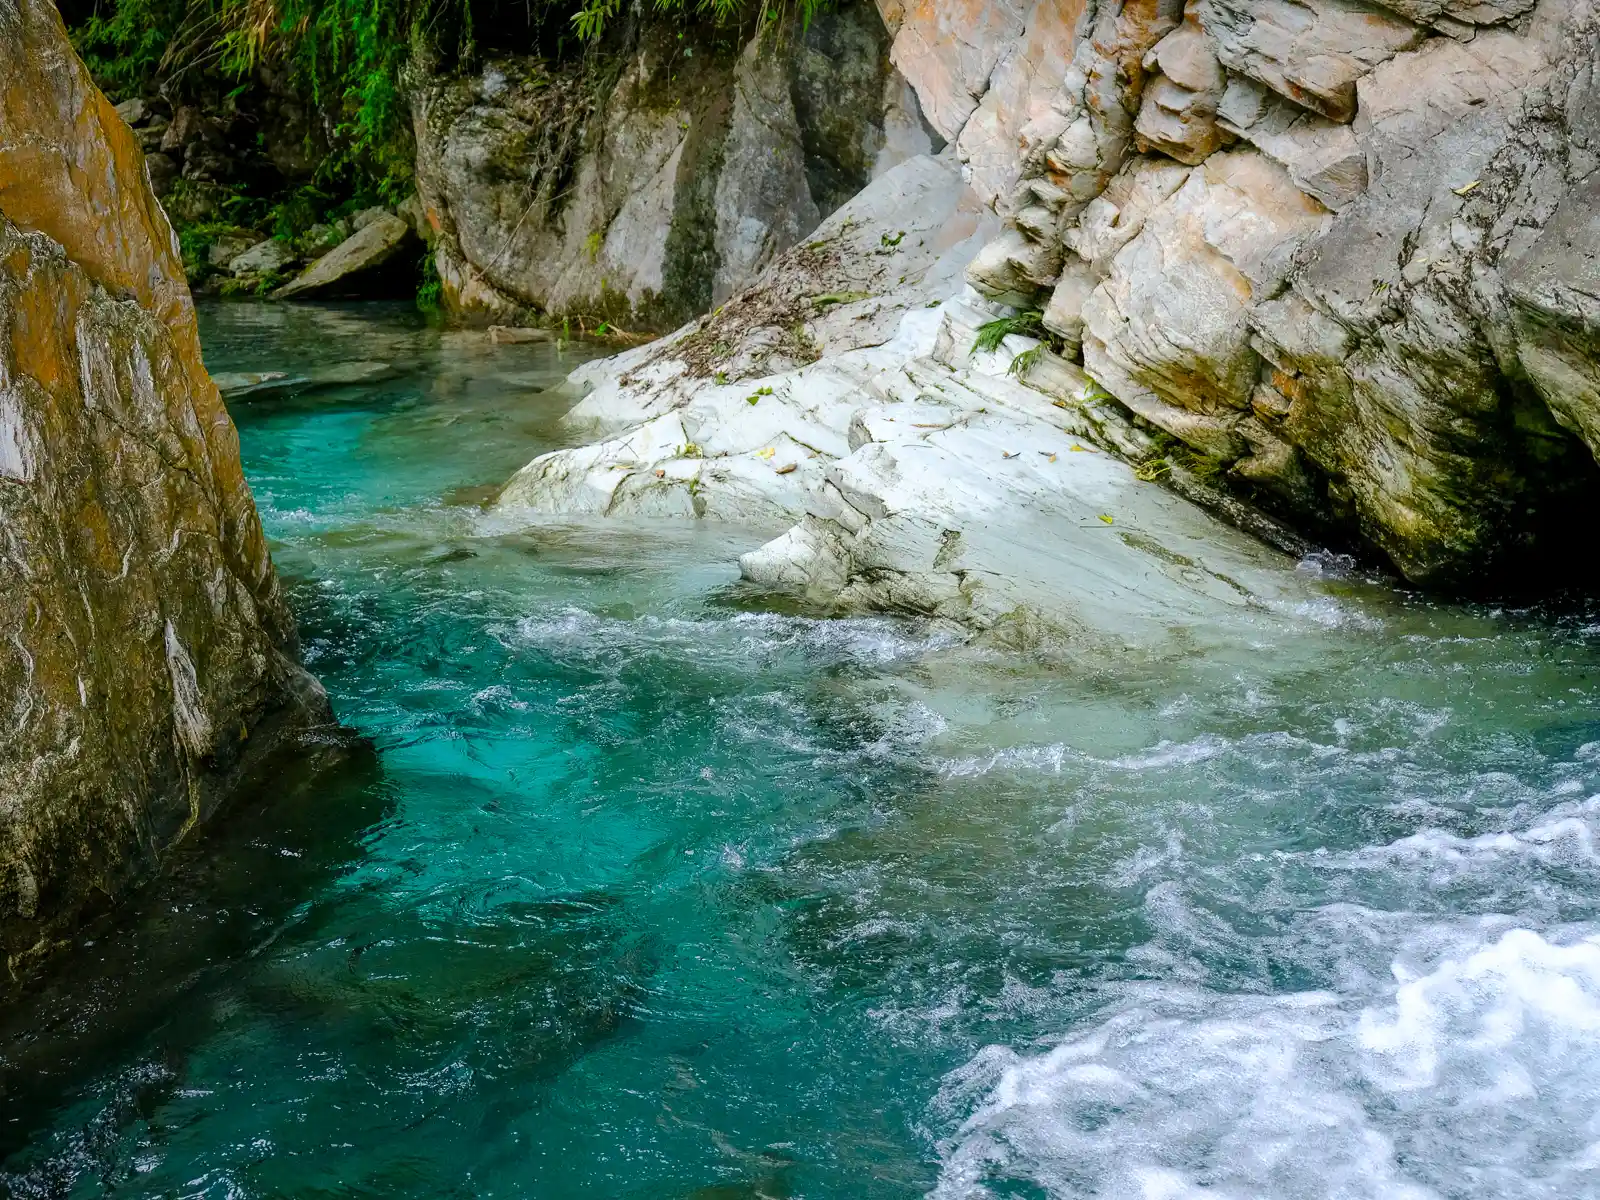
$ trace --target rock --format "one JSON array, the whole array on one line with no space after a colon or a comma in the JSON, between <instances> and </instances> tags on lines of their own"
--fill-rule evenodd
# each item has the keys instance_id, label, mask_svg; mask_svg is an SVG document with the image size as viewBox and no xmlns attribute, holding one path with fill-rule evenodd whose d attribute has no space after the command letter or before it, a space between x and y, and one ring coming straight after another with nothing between
<instances>
[{"instance_id":1,"label":"rock","mask_svg":"<svg viewBox=\"0 0 1600 1200\"><path fill-rule=\"evenodd\" d=\"M1059 132L1061 117L1057 107L1062 82L1073 60L1075 25L1082 12L1083 4L1035 0L1021 30L1015 41L1003 49L978 104L953 140L970 185L989 204L1010 194L1020 173L1021 159L1039 150Z\"/></svg>"},{"instance_id":2,"label":"rock","mask_svg":"<svg viewBox=\"0 0 1600 1200\"><path fill-rule=\"evenodd\" d=\"M309 227L294 240L294 249L301 258L316 258L335 248L353 233L351 222L341 218L329 223L317 223Z\"/></svg>"},{"instance_id":3,"label":"rock","mask_svg":"<svg viewBox=\"0 0 1600 1200\"><path fill-rule=\"evenodd\" d=\"M214 183L227 178L231 174L234 165L231 159L199 141L190 143L184 157L183 176L186 180Z\"/></svg>"},{"instance_id":4,"label":"rock","mask_svg":"<svg viewBox=\"0 0 1600 1200\"><path fill-rule=\"evenodd\" d=\"M227 269L235 275L261 275L280 272L295 262L295 253L281 241L270 238L256 242L243 252L225 263Z\"/></svg>"},{"instance_id":5,"label":"rock","mask_svg":"<svg viewBox=\"0 0 1600 1200\"><path fill-rule=\"evenodd\" d=\"M225 372L213 374L212 379L222 395L228 399L242 398L261 393L291 389L308 383L307 376L268 371L264 372Z\"/></svg>"},{"instance_id":6,"label":"rock","mask_svg":"<svg viewBox=\"0 0 1600 1200\"><path fill-rule=\"evenodd\" d=\"M1035 241L1016 230L987 245L967 270L968 282L994 300L1020 307L1030 307L1040 291L1055 284L1061 268L1062 254L1060 246L1054 239L1045 242Z\"/></svg>"},{"instance_id":7,"label":"rock","mask_svg":"<svg viewBox=\"0 0 1600 1200\"><path fill-rule=\"evenodd\" d=\"M1541 234L1510 264L1506 278L1515 315L1518 360L1559 422L1580 435L1592 453L1600 459L1600 177L1592 176L1562 198Z\"/></svg>"},{"instance_id":8,"label":"rock","mask_svg":"<svg viewBox=\"0 0 1600 1200\"><path fill-rule=\"evenodd\" d=\"M676 513L781 526L801 515L806 487L816 483L827 458L847 453L852 398L872 376L903 361L895 341L905 323L937 327L938 314L928 301L959 288L961 270L988 230L950 162L924 158L907 161L880 178L815 232L812 242L791 249L753 286L716 313L665 339L575 372L573 384L588 394L566 417L570 428L602 434L599 444L542 455L508 484L496 508L501 519L516 522L554 513Z\"/></svg>"},{"instance_id":9,"label":"rock","mask_svg":"<svg viewBox=\"0 0 1600 1200\"><path fill-rule=\"evenodd\" d=\"M325 695L295 662L296 636L240 466L235 432L201 361L193 309L170 226L147 184L141 147L74 56L55 7L44 0L0 0L0 212L0 524L8 533L0 564L0 624L7 632L0 660L0 701L11 716L0 739L0 944L14 978L68 934L77 915L118 895L227 800L275 777L288 753L309 753L301 737L331 718Z\"/></svg>"},{"instance_id":10,"label":"rock","mask_svg":"<svg viewBox=\"0 0 1600 1200\"><path fill-rule=\"evenodd\" d=\"M380 206L375 206L360 210L351 215L349 222L350 228L354 231L359 231L376 222L393 215L386 209Z\"/></svg>"},{"instance_id":11,"label":"rock","mask_svg":"<svg viewBox=\"0 0 1600 1200\"><path fill-rule=\"evenodd\" d=\"M752 582L803 592L813 601L846 609L911 613L957 622L989 641L1016 646L1056 640L1088 652L1131 646L1171 649L1175 629L1181 642L1206 642L1222 625L1257 619L1273 606L1287 609L1301 593L1284 559L1226 528L1154 484L1140 483L1129 466L1061 427L1064 415L1035 391L1005 380L912 365L908 372L928 390L915 400L887 399L858 415L867 440L827 468L799 524L741 560L742 574Z\"/></svg>"},{"instance_id":12,"label":"rock","mask_svg":"<svg viewBox=\"0 0 1600 1200\"><path fill-rule=\"evenodd\" d=\"M221 373L212 377L222 395L229 399L241 399L271 393L303 392L342 387L374 384L399 377L403 373L394 364L380 361L353 361L325 365L301 374L268 371Z\"/></svg>"},{"instance_id":13,"label":"rock","mask_svg":"<svg viewBox=\"0 0 1600 1200\"><path fill-rule=\"evenodd\" d=\"M144 125L135 130L141 146L148 153L158 152L169 123L166 119L158 114L147 119Z\"/></svg>"},{"instance_id":14,"label":"rock","mask_svg":"<svg viewBox=\"0 0 1600 1200\"><path fill-rule=\"evenodd\" d=\"M1141 150L1156 149L1184 163L1195 166L1223 143L1226 134L1215 118L1227 84L1211 42L1191 13L1184 23L1161 39L1145 58L1144 68L1160 71L1158 77L1146 83L1135 129Z\"/></svg>"},{"instance_id":15,"label":"rock","mask_svg":"<svg viewBox=\"0 0 1600 1200\"><path fill-rule=\"evenodd\" d=\"M1234 79L1230 84L1218 122L1224 129L1244 139L1285 168L1298 188L1335 210L1342 208L1367 190L1367 155L1351 127L1307 112L1266 93L1261 86Z\"/></svg>"},{"instance_id":16,"label":"rock","mask_svg":"<svg viewBox=\"0 0 1600 1200\"><path fill-rule=\"evenodd\" d=\"M413 193L395 209L396 213L408 226L417 237L426 239L431 233L431 228L428 223L425 209L419 196Z\"/></svg>"},{"instance_id":17,"label":"rock","mask_svg":"<svg viewBox=\"0 0 1600 1200\"><path fill-rule=\"evenodd\" d=\"M1385 0L1384 6L1417 22L1434 24L1445 32L1457 27L1451 36L1460 36L1462 25L1469 32L1475 26L1500 24L1525 15L1535 7L1536 0Z\"/></svg>"},{"instance_id":18,"label":"rock","mask_svg":"<svg viewBox=\"0 0 1600 1200\"><path fill-rule=\"evenodd\" d=\"M711 305L721 305L781 253L817 227L822 215L812 196L804 168L802 137L790 94L787 66L758 40L749 43L734 72L731 123L723 146L724 166L716 181L713 204L719 264L712 280Z\"/></svg>"},{"instance_id":19,"label":"rock","mask_svg":"<svg viewBox=\"0 0 1600 1200\"><path fill-rule=\"evenodd\" d=\"M1292 101L1336 121L1348 122L1356 111L1356 81L1395 54L1418 46L1425 32L1409 21L1357 0L1198 0L1198 17L1223 67L1257 80Z\"/></svg>"},{"instance_id":20,"label":"rock","mask_svg":"<svg viewBox=\"0 0 1600 1200\"><path fill-rule=\"evenodd\" d=\"M149 110L144 99L134 97L117 104L115 110L120 118L131 127L139 126Z\"/></svg>"},{"instance_id":21,"label":"rock","mask_svg":"<svg viewBox=\"0 0 1600 1200\"><path fill-rule=\"evenodd\" d=\"M207 260L212 267L227 268L258 244L258 240L253 234L223 234L212 244L207 253Z\"/></svg>"},{"instance_id":22,"label":"rock","mask_svg":"<svg viewBox=\"0 0 1600 1200\"><path fill-rule=\"evenodd\" d=\"M523 308L551 315L600 314L630 329L669 329L715 306L747 284L772 258L805 238L821 219L870 181L886 143L890 103L903 124L911 94L890 86L884 31L864 0L831 6L775 43L751 42L731 52L717 36L645 22L624 59L627 65L601 102L583 63L554 72L536 59L496 58L476 76L435 80L413 92L418 192L430 231L447 308L508 325Z\"/></svg>"},{"instance_id":23,"label":"rock","mask_svg":"<svg viewBox=\"0 0 1600 1200\"><path fill-rule=\"evenodd\" d=\"M923 0L903 8L890 53L891 61L917 92L928 121L946 142L954 141L978 107L1001 60L1024 33L1030 6L1023 0L956 0L940 3Z\"/></svg>"},{"instance_id":24,"label":"rock","mask_svg":"<svg viewBox=\"0 0 1600 1200\"><path fill-rule=\"evenodd\" d=\"M489 341L498 344L522 344L549 341L553 339L553 334L548 329L529 327L515 327L496 325L488 327Z\"/></svg>"},{"instance_id":25,"label":"rock","mask_svg":"<svg viewBox=\"0 0 1600 1200\"><path fill-rule=\"evenodd\" d=\"M1281 166L1250 150L1215 155L1190 173L1183 186L1145 218L1138 234L1111 260L1110 273L1083 305L1085 366L1091 375L1137 413L1205 454L1231 463L1246 452L1237 416L1248 408L1260 367L1248 315L1253 297L1273 294L1288 273L1296 249L1324 227L1327 211L1296 189Z\"/></svg>"},{"instance_id":26,"label":"rock","mask_svg":"<svg viewBox=\"0 0 1600 1200\"><path fill-rule=\"evenodd\" d=\"M1092 265L1075 254L1069 254L1066 259L1050 300L1043 312L1041 322L1045 328L1061 337L1070 356L1076 359L1081 351L1084 324L1083 312L1085 304L1100 280Z\"/></svg>"},{"instance_id":27,"label":"rock","mask_svg":"<svg viewBox=\"0 0 1600 1200\"><path fill-rule=\"evenodd\" d=\"M176 110L162 138L160 149L164 154L183 150L201 135L202 117L198 109L192 106L183 106Z\"/></svg>"},{"instance_id":28,"label":"rock","mask_svg":"<svg viewBox=\"0 0 1600 1200\"><path fill-rule=\"evenodd\" d=\"M312 263L302 274L274 293L274 298L281 299L336 296L360 293L364 277L387 264L398 255L412 237L409 227L398 217L385 212L369 222L337 247Z\"/></svg>"},{"instance_id":29,"label":"rock","mask_svg":"<svg viewBox=\"0 0 1600 1200\"><path fill-rule=\"evenodd\" d=\"M1022 177L1006 206L1009 228L975 263L972 281L1009 302L1025 300L1028 261L1062 264L1042 321L1119 402L1180 440L1254 504L1383 554L1409 579L1450 588L1573 573L1566 522L1600 487L1594 456L1595 354L1583 183L1595 169L1600 130L1592 62L1600 18L1589 3L1367 4L1351 0L1197 0L1145 50L1136 71L1125 50L1170 17L1159 9L1140 26L1115 5L1090 14L1059 99L1018 148ZM1129 160L1122 115L1149 154ZM1196 491L1204 501L1248 522L1239 505Z\"/></svg>"},{"instance_id":30,"label":"rock","mask_svg":"<svg viewBox=\"0 0 1600 1200\"><path fill-rule=\"evenodd\" d=\"M152 153L145 155L144 159L147 175L154 194L159 198L165 197L170 190L172 183L179 175L179 167L167 154Z\"/></svg>"}]
</instances>

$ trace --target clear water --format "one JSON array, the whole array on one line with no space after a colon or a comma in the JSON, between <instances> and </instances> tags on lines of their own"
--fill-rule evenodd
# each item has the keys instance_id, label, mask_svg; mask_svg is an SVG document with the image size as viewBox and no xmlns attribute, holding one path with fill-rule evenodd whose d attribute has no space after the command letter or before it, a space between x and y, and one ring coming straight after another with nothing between
<instances>
[{"instance_id":1,"label":"clear water","mask_svg":"<svg viewBox=\"0 0 1600 1200\"><path fill-rule=\"evenodd\" d=\"M964 650L939 631L892 620L822 621L742 606L733 557L768 531L603 526L496 532L476 503L554 435L560 400L544 392L575 356L436 333L400 311L237 307L207 310L202 331L213 369L297 368L346 358L395 361L405 373L387 384L235 404L246 465L302 623L309 662L377 755L330 782L286 778L274 802L234 815L165 882L74 950L46 989L0 1019L0 1195L250 1197L1511 1197L1600 1195L1600 629L1581 618L1438 606L1354 584L1335 588L1317 618L1208 659L1054 661Z\"/></svg>"}]
</instances>

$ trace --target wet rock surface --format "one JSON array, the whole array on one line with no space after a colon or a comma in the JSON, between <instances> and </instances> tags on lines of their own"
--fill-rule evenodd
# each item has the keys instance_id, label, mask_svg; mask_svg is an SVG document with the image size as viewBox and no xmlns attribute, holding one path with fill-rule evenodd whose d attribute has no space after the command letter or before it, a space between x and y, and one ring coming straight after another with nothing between
<instances>
[{"instance_id":1,"label":"wet rock surface","mask_svg":"<svg viewBox=\"0 0 1600 1200\"><path fill-rule=\"evenodd\" d=\"M258 781L278 753L308 752L323 741L331 715L321 687L297 665L295 633L240 466L235 431L201 362L193 310L173 235L146 178L142 146L72 54L55 6L35 0L0 2L0 239L0 578L0 706L9 714L0 737L0 944L13 976L27 969L83 913L112 899L230 796Z\"/></svg>"}]
</instances>

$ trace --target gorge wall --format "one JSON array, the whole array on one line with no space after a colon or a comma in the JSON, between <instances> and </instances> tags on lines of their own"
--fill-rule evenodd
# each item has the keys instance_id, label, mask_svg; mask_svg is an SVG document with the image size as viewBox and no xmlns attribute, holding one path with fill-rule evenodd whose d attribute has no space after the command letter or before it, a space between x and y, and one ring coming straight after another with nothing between
<instances>
[{"instance_id":1,"label":"gorge wall","mask_svg":"<svg viewBox=\"0 0 1600 1200\"><path fill-rule=\"evenodd\" d=\"M141 146L82 69L50 0L0 0L0 327L0 712L0 950L14 976L50 947L78 915L114 896L298 737L332 719L322 689L295 663L296 635L240 465L235 429L201 361L195 319L172 231L149 186Z\"/></svg>"},{"instance_id":2,"label":"gorge wall","mask_svg":"<svg viewBox=\"0 0 1600 1200\"><path fill-rule=\"evenodd\" d=\"M598 54L568 66L518 55L493 58L468 75L420 76L412 95L419 195L435 241L435 261L449 307L460 316L508 319L526 308L551 316L602 315L627 326L669 329L724 302L876 176L939 140L920 118L916 98L887 60L888 39L881 20L867 0L844 0L810 23L748 39L698 25L641 22Z\"/></svg>"},{"instance_id":3,"label":"gorge wall","mask_svg":"<svg viewBox=\"0 0 1600 1200\"><path fill-rule=\"evenodd\" d=\"M971 146L973 120L954 138L975 179L1007 215L1008 231L974 262L968 278L989 298L1042 311L1042 323L1063 354L1210 473L1301 526L1374 547L1412 581L1451 588L1527 583L1585 566L1572 549L1582 516L1597 500L1596 284L1599 280L1597 13L1585 0L1367 3L1363 0L1209 0L1038 4L979 104L1006 90L1014 159ZM1027 40L1071 25L1076 39L1047 36L1051 66L1017 85L1018 65L1044 57ZM1017 6L995 0L962 21L966 29L1020 17ZM903 66L913 83L956 96L957 112L973 91Z\"/></svg>"}]
</instances>

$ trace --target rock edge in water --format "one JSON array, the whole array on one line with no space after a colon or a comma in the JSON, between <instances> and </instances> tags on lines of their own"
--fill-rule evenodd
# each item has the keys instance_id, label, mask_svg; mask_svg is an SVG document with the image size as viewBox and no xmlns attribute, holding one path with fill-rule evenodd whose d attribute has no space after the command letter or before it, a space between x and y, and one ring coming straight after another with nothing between
<instances>
[{"instance_id":1,"label":"rock edge in water","mask_svg":"<svg viewBox=\"0 0 1600 1200\"><path fill-rule=\"evenodd\" d=\"M1102 560L1062 539L1061 482L1022 485L1019 446L985 447L977 429L1043 402L1062 411L1032 419L1127 460L1133 493L1167 488L1297 556L1311 545L1280 522L1391 563L1408 580L1447 591L1545 591L1595 580L1590 557L1574 550L1584 514L1599 495L1600 341L1591 300L1600 251L1593 211L1600 86L1593 64L1600 14L1591 0L1521 0L1505 9L1229 0L1064 6L977 0L949 9L883 5L895 62L949 148L944 183L917 184L903 171L877 181L724 308L656 345L574 373L573 427L597 427L606 441L538 459L509 483L499 509L510 520L548 513L711 517L800 526L744 563L747 575L850 605L938 613L987 629L1013 596L1033 591L1073 629ZM965 184L966 206L998 227L941 260L940 286L899 240L908 221L937 230ZM1152 526L1164 577L1198 557ZM1013 317L1014 325L991 353L973 354L979 325ZM979 553L974 528L1018 539L1013 552ZM1050 588L1052 554L1066 555L1074 587ZM904 315L923 302L945 302L935 328ZM923 408L910 438L894 405ZM898 278L869 269L883 255L898 263Z\"/></svg>"},{"instance_id":2,"label":"rock edge in water","mask_svg":"<svg viewBox=\"0 0 1600 1200\"><path fill-rule=\"evenodd\" d=\"M342 743L324 691L298 664L295 631L240 464L236 431L202 363L194 313L171 228L151 191L140 146L73 53L57 11L47 0L0 0L0 252L0 687L0 949L14 978L36 963L89 911L105 906L239 790L265 784L280 753L321 753Z\"/></svg>"}]
</instances>

